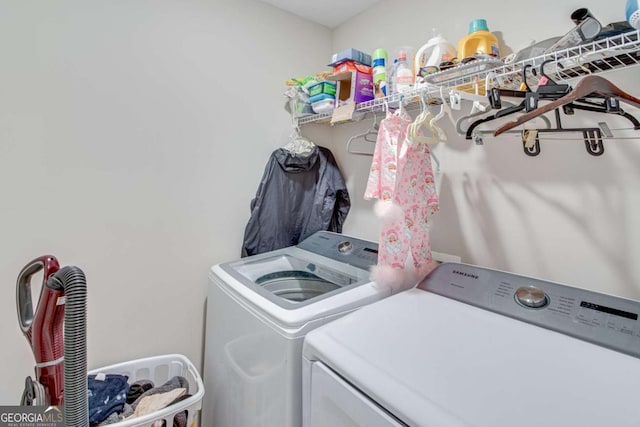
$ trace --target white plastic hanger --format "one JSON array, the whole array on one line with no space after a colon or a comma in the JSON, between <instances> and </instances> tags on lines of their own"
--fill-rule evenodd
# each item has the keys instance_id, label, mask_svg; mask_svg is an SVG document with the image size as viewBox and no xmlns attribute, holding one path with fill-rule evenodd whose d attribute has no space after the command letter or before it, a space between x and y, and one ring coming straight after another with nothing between
<instances>
[{"instance_id":1,"label":"white plastic hanger","mask_svg":"<svg viewBox=\"0 0 640 427\"><path fill-rule=\"evenodd\" d=\"M444 88L440 87L440 91L441 107L440 111L430 122L430 126L435 136L436 134L440 142L446 142L448 139L445 131L440 127L435 124L435 123L446 115L447 113L452 121L452 118L450 110L446 111L448 108L444 95L443 89ZM440 173L441 169L439 160L431 148L430 155L436 165L436 173Z\"/></svg>"},{"instance_id":2,"label":"white plastic hanger","mask_svg":"<svg viewBox=\"0 0 640 427\"><path fill-rule=\"evenodd\" d=\"M438 120L442 119L445 115L445 105L446 103L444 97L443 89L444 88L440 87L440 91L441 107L440 112L434 117L430 120L429 126L434 134L434 137L436 134L440 142L447 142L447 136L443 129L435 124Z\"/></svg>"},{"instance_id":3,"label":"white plastic hanger","mask_svg":"<svg viewBox=\"0 0 640 427\"><path fill-rule=\"evenodd\" d=\"M477 78L474 78L474 84L473 82L475 96L481 98L474 100L470 114L473 114L478 111L486 112L490 105L483 105L481 101L487 101L488 99L486 95L482 96L479 92L479 84ZM485 90L486 86L487 79L485 79Z\"/></svg>"},{"instance_id":4,"label":"white plastic hanger","mask_svg":"<svg viewBox=\"0 0 640 427\"><path fill-rule=\"evenodd\" d=\"M456 99L459 106L461 100L473 101L473 105L471 111L469 115L477 115L478 112L483 113L487 111L490 105L483 105L483 102L487 102L487 97L479 95L479 90L477 82L474 82L475 93L471 93L452 89L449 94L449 99ZM459 121L454 119L449 109L448 113L452 124L455 126ZM461 109L458 105L457 111Z\"/></svg>"},{"instance_id":5,"label":"white plastic hanger","mask_svg":"<svg viewBox=\"0 0 640 427\"><path fill-rule=\"evenodd\" d=\"M421 112L411 124L407 127L407 139L413 142L422 143L433 144L438 142L437 137L437 133L433 133L433 129L431 129L430 124L433 118L433 116L426 107L427 105L423 97L423 93L420 96L421 107L422 106ZM434 136L425 136L419 135L419 129L423 126L428 128Z\"/></svg>"},{"instance_id":6,"label":"white plastic hanger","mask_svg":"<svg viewBox=\"0 0 640 427\"><path fill-rule=\"evenodd\" d=\"M446 135L442 129L435 125L436 118L428 111L427 104L424 99L424 94L420 94L421 112L415 120L408 127L406 136L407 140L418 143L424 143L432 145L440 142L440 133L444 134L446 140ZM423 125L429 129L433 136L426 136L418 135L418 131ZM436 164L436 171L440 173L440 164L439 160L435 155L432 150L429 150L430 155ZM443 117L445 113L442 107L438 116Z\"/></svg>"}]
</instances>

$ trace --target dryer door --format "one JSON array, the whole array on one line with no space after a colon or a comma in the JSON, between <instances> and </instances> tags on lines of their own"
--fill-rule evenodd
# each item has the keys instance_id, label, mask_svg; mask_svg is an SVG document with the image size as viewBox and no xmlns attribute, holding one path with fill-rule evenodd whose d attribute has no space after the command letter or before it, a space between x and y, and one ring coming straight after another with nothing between
<instances>
[{"instance_id":1,"label":"dryer door","mask_svg":"<svg viewBox=\"0 0 640 427\"><path fill-rule=\"evenodd\" d=\"M407 425L401 422L391 415L320 362L314 362L311 367L311 386L310 411L309 416L305 416L305 427L407 427Z\"/></svg>"}]
</instances>

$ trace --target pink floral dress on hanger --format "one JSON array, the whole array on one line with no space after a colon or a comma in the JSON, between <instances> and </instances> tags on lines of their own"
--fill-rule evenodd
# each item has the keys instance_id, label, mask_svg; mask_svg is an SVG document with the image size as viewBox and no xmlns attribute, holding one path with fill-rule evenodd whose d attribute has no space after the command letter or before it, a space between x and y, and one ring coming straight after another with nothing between
<instances>
[{"instance_id":1,"label":"pink floral dress on hanger","mask_svg":"<svg viewBox=\"0 0 640 427\"><path fill-rule=\"evenodd\" d=\"M381 218L379 243L378 266L373 272L376 284L398 290L413 286L433 269L429 235L430 217L440 208L435 185L428 144L407 139L407 128L413 121L408 114L388 113L386 118L381 122L364 199L378 199L376 209Z\"/></svg>"}]
</instances>

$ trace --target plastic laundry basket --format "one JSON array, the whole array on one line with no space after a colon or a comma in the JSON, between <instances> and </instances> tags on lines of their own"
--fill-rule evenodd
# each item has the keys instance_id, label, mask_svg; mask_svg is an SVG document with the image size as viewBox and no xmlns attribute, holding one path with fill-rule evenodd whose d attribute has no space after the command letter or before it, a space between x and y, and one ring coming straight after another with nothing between
<instances>
[{"instance_id":1,"label":"plastic laundry basket","mask_svg":"<svg viewBox=\"0 0 640 427\"><path fill-rule=\"evenodd\" d=\"M183 411L187 410L187 427L193 427L197 425L203 397L205 392L202 380L196 368L186 357L178 354L172 354L135 360L104 367L90 371L89 374L96 374L100 373L126 375L130 384L139 380L149 379L158 387L176 375L182 376L188 380L190 397L153 413L112 424L109 426L120 427L131 427L152 426L155 421L166 421L166 426L172 426L174 416Z\"/></svg>"}]
</instances>

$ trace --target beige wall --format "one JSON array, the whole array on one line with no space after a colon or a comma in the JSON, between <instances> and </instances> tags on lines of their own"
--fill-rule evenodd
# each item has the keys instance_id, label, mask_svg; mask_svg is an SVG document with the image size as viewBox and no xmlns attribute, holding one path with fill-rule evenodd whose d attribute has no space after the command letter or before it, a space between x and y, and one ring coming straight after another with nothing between
<instances>
[{"instance_id":1,"label":"beige wall","mask_svg":"<svg viewBox=\"0 0 640 427\"><path fill-rule=\"evenodd\" d=\"M619 140L606 143L606 153L599 158L588 155L582 142L542 142L542 155L531 159L523 153L518 137L485 138L485 146L478 146L456 135L451 125L446 125L450 141L435 148L442 167L439 177L441 210L435 217L432 234L434 250L462 256L463 261L634 298L640 298L640 222L640 145L638 141ZM469 22L476 18L486 18L491 30L498 33L504 53L516 50L530 40L540 41L563 34L574 26L568 16L578 7L588 7L603 24L624 20L624 1L604 2L594 0L580 1L503 2L498 0L437 2L402 0L385 0L333 31L333 51L351 47L367 51L382 47L392 50L407 45L417 48L430 39L432 27L438 28L447 39L455 44L466 34ZM377 239L377 222L371 211L371 203L362 200L370 159L347 154L345 148L348 137L368 128L369 123L337 125L331 132L331 147L341 163L350 185L354 204L344 232ZM619 117L577 112L574 118L565 120L565 126L593 125L605 120L611 128L629 127L631 123ZM640 67L606 75L614 82L639 97ZM326 126L310 125L304 131L320 139L327 133ZM617 132L618 136L639 136L637 132ZM639 117L638 109L624 106Z\"/></svg>"},{"instance_id":2,"label":"beige wall","mask_svg":"<svg viewBox=\"0 0 640 427\"><path fill-rule=\"evenodd\" d=\"M18 403L25 375L33 375L33 358L18 326L15 305L15 279L23 264L44 253L55 254L63 265L79 265L87 274L89 298L88 317L89 364L92 368L140 357L180 352L200 366L207 270L212 264L238 257L250 204L270 151L284 143L291 126L283 107L284 79L322 69L331 51L329 30L258 2L207 0L113 0L97 2L62 0L52 2L0 1L0 69L0 191L2 207L0 215L0 343L0 404Z\"/></svg>"}]
</instances>

